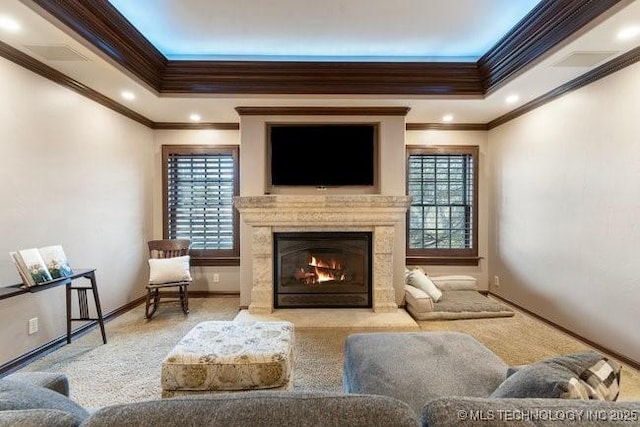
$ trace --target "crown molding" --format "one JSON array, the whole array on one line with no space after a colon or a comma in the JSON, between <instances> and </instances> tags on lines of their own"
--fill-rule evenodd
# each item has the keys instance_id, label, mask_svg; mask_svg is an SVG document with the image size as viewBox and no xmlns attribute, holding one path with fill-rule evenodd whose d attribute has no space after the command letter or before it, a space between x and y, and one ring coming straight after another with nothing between
<instances>
[{"instance_id":1,"label":"crown molding","mask_svg":"<svg viewBox=\"0 0 640 427\"><path fill-rule=\"evenodd\" d=\"M56 20L86 40L129 74L135 76L157 92L167 94L319 94L398 95L478 98L486 95L532 65L534 61L609 10L625 4L632 0L544 0L495 46L476 63L399 62L306 62L284 61L180 61L168 60L129 23L107 0L69 0L61 1L39 0L23 0L37 12L45 11L46 18Z\"/></svg>"},{"instance_id":2,"label":"crown molding","mask_svg":"<svg viewBox=\"0 0 640 427\"><path fill-rule=\"evenodd\" d=\"M628 4L633 0L543 0L491 49L478 60L478 65L482 80L485 94L489 94L533 65L544 56L562 43L567 41L581 30L594 26L601 20Z\"/></svg>"},{"instance_id":3,"label":"crown molding","mask_svg":"<svg viewBox=\"0 0 640 427\"><path fill-rule=\"evenodd\" d=\"M418 95L442 97L452 95L471 97L482 97L483 90L477 65L473 63L443 62L439 63L423 62L396 63L388 62L305 62L283 61L175 61L169 60L165 70L161 92L169 94L209 93L246 94L346 94L373 95Z\"/></svg>"},{"instance_id":4,"label":"crown molding","mask_svg":"<svg viewBox=\"0 0 640 427\"><path fill-rule=\"evenodd\" d=\"M235 130L233 131L241 129L239 123L235 122L211 123L213 122L205 123L179 122L153 122L152 129L157 130Z\"/></svg>"},{"instance_id":5,"label":"crown molding","mask_svg":"<svg viewBox=\"0 0 640 427\"><path fill-rule=\"evenodd\" d=\"M236 107L235 109L239 115L260 115L299 116L303 115L330 116L406 116L411 109L408 107Z\"/></svg>"},{"instance_id":6,"label":"crown molding","mask_svg":"<svg viewBox=\"0 0 640 427\"><path fill-rule=\"evenodd\" d=\"M106 0L67 0L61 1L39 0L29 0L26 5L40 13L44 10L46 19L52 17L87 41L100 53L105 56L129 74L134 76L155 91L160 91L167 60L161 53Z\"/></svg>"},{"instance_id":7,"label":"crown molding","mask_svg":"<svg viewBox=\"0 0 640 427\"><path fill-rule=\"evenodd\" d=\"M148 127L152 127L153 121L113 100L78 81L18 50L0 40L0 55L8 60L58 84L76 92L102 105L127 117Z\"/></svg>"},{"instance_id":8,"label":"crown molding","mask_svg":"<svg viewBox=\"0 0 640 427\"><path fill-rule=\"evenodd\" d=\"M92 89L70 77L5 43L0 40L0 56L15 63L20 66L84 96L149 128L159 130L200 130L204 129L227 130L239 130L239 123L201 123L179 122L155 122ZM610 75L640 61L640 46L549 92L485 124L481 123L406 123L406 131L432 130L471 131L490 130L531 111L566 94ZM406 116L410 109L409 107L235 107L239 115L376 115L380 116L399 115Z\"/></svg>"},{"instance_id":9,"label":"crown molding","mask_svg":"<svg viewBox=\"0 0 640 427\"><path fill-rule=\"evenodd\" d=\"M640 61L640 46L630 51L613 59L602 65L531 101L487 123L487 129L492 129L523 115L568 93L583 87L623 69Z\"/></svg>"},{"instance_id":10,"label":"crown molding","mask_svg":"<svg viewBox=\"0 0 640 427\"><path fill-rule=\"evenodd\" d=\"M406 123L406 130L408 131L441 130L452 131L484 131L488 130L487 124L481 123L450 123L446 124L442 123Z\"/></svg>"}]
</instances>

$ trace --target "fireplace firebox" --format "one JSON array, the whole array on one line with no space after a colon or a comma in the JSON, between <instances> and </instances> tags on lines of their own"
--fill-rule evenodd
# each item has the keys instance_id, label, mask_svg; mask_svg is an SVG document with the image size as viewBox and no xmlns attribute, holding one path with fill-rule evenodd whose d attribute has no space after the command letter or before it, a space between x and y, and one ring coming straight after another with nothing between
<instances>
[{"instance_id":1,"label":"fireplace firebox","mask_svg":"<svg viewBox=\"0 0 640 427\"><path fill-rule=\"evenodd\" d=\"M299 233L274 233L274 308L372 308L372 232L301 232Z\"/></svg>"}]
</instances>

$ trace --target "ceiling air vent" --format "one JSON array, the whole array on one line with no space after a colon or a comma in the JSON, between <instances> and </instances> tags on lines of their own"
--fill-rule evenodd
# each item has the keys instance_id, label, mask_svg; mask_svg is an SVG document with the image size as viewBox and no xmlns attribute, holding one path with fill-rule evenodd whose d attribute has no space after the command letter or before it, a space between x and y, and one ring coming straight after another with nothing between
<instances>
[{"instance_id":1,"label":"ceiling air vent","mask_svg":"<svg viewBox=\"0 0 640 427\"><path fill-rule=\"evenodd\" d=\"M46 60L55 61L88 61L90 60L67 45L62 44L60 45L39 45L31 44L29 45L24 45L25 48Z\"/></svg>"},{"instance_id":2,"label":"ceiling air vent","mask_svg":"<svg viewBox=\"0 0 640 427\"><path fill-rule=\"evenodd\" d=\"M552 66L559 67L591 67L600 63L610 58L619 53L616 51L603 51L599 52L574 52Z\"/></svg>"}]
</instances>

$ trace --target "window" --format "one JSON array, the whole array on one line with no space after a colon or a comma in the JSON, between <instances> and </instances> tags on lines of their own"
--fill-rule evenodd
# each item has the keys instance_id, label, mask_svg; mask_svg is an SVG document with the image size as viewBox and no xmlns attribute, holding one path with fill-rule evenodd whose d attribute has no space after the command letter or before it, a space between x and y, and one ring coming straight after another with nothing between
<instances>
[{"instance_id":1,"label":"window","mask_svg":"<svg viewBox=\"0 0 640 427\"><path fill-rule=\"evenodd\" d=\"M409 148L407 168L407 192L413 198L408 212L407 231L407 264L418 264L477 265L478 259L477 217L478 219L477 195L478 148L462 146L444 147Z\"/></svg>"},{"instance_id":2,"label":"window","mask_svg":"<svg viewBox=\"0 0 640 427\"><path fill-rule=\"evenodd\" d=\"M163 167L164 238L191 240L192 265L239 265L238 222L238 214L233 205L233 197L238 195L238 148L230 146L168 146L162 146Z\"/></svg>"}]
</instances>

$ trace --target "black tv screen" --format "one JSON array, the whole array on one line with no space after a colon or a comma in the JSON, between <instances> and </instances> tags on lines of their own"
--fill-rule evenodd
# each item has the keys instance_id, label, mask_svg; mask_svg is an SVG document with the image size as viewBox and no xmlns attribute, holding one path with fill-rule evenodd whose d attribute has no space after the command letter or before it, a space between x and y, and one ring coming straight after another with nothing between
<instances>
[{"instance_id":1,"label":"black tv screen","mask_svg":"<svg viewBox=\"0 0 640 427\"><path fill-rule=\"evenodd\" d=\"M350 125L269 125L269 135L271 186L374 186L376 135L376 125Z\"/></svg>"}]
</instances>

